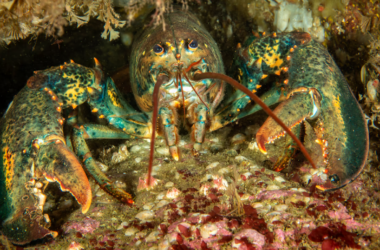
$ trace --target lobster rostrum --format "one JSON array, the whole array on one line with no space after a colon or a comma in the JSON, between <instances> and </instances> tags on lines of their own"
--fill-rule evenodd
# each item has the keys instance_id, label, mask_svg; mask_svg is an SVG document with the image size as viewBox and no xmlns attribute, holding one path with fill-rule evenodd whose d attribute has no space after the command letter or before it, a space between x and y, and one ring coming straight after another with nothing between
<instances>
[{"instance_id":1,"label":"lobster rostrum","mask_svg":"<svg viewBox=\"0 0 380 250\"><path fill-rule=\"evenodd\" d=\"M178 160L181 156L177 145L179 137L177 132L178 116L184 110L183 124L191 129L191 137L194 142L194 155L200 150L206 132L215 130L262 108L271 115L257 134L257 141L261 151L265 152L265 143L287 132L297 143L298 147L289 139L290 149L299 147L309 157L305 149L290 129L296 132L305 119L313 125L323 147L331 182L320 187L327 190L343 186L357 177L364 165L368 149L368 133L361 110L339 70L324 48L315 42L305 33L270 36L257 35L248 39L245 45L238 49L233 69L240 83L225 75L219 50L214 40L195 17L189 13L176 10L165 17L169 27L164 31L161 26L148 28L133 47L131 66L131 84L136 101L143 112L138 112L123 99L111 78L105 76L97 59L95 68L88 68L72 62L64 65L36 72L14 99L1 122L1 150L3 158L0 176L0 221L1 231L15 244L25 244L49 235L56 236L56 232L50 230L50 217L43 209L46 200L45 189L49 182L56 182L62 191L70 193L82 207L82 212L87 212L91 203L91 191L85 171L106 191L126 204L132 204L131 196L123 190L117 188L99 169L86 144L87 139L119 138L126 139L131 137L152 138L148 183L153 159L155 131L158 123L158 133L164 137L174 159ZM97 116L108 121L108 126L96 124L76 125L75 113L65 122L62 113L64 109L76 107L84 102L88 103ZM276 84L267 92L262 95L263 102L252 93L259 90L262 79L273 73L287 77L283 84ZM282 101L275 111L285 124L266 107ZM281 170L291 156L293 151L285 156L277 168ZM64 134L62 125L66 122L71 129ZM262 106L248 105L252 99ZM294 118L290 111L295 111Z\"/></svg>"}]
</instances>

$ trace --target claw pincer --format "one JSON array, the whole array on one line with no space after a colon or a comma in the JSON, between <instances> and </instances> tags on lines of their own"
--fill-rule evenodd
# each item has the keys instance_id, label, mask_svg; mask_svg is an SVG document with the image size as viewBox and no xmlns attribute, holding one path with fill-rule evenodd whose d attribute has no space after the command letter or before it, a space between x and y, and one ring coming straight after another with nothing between
<instances>
[{"instance_id":1,"label":"claw pincer","mask_svg":"<svg viewBox=\"0 0 380 250\"><path fill-rule=\"evenodd\" d=\"M367 158L369 145L368 129L361 109L341 72L325 48L320 44L311 39L308 33L290 33L279 35L253 37L239 50L236 62L242 72L240 76L244 81L248 81L251 62L262 58L262 70L265 75L274 74L279 75L280 80L266 93L261 96L267 105L279 104L273 112L290 128L294 131L299 129L303 122L307 121L312 126L317 137L316 143L321 146L324 166L329 177L327 181L317 187L323 190L331 190L343 187L354 180L360 173L364 167ZM272 118L268 118L258 132L256 136L259 149L266 154L265 144L285 135L284 131ZM254 106L239 114L239 118L255 112L261 108ZM259 82L253 80L253 84L259 84ZM275 166L280 171L283 167Z\"/></svg>"},{"instance_id":2,"label":"claw pincer","mask_svg":"<svg viewBox=\"0 0 380 250\"><path fill-rule=\"evenodd\" d=\"M92 196L90 185L85 171L107 192L124 203L129 204L133 203L129 194L115 186L97 166L86 144L85 139L99 138L130 138L128 132L143 137L151 134L149 124L144 117L130 114L135 112L120 96L112 80L104 76L100 68L100 64L96 60L96 67L92 69L73 63L36 72L28 81L26 86L17 94L0 123L2 158L0 176L0 229L11 242L22 245L49 235L56 236L58 232L50 231L51 215L43 209L47 198L45 191L49 183L56 182L62 192L69 192L82 207L82 213L87 212L91 204ZM74 108L87 101L94 111L99 114L99 118L107 119L113 126L112 128L96 124L89 124L81 126L74 124L73 133L66 141L63 130L64 118L62 114L62 109Z\"/></svg>"}]
</instances>

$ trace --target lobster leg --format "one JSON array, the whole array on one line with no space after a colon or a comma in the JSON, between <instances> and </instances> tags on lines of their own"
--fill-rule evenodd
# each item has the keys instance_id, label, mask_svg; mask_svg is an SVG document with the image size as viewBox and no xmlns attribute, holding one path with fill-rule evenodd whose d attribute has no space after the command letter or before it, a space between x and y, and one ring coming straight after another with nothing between
<instances>
[{"instance_id":1,"label":"lobster leg","mask_svg":"<svg viewBox=\"0 0 380 250\"><path fill-rule=\"evenodd\" d=\"M160 108L158 113L159 117L159 132L164 135L163 136L165 139L166 143L169 148L170 153L177 162L180 158L180 153L179 149L177 145L179 141L179 137L177 128L176 123L177 119L175 110L168 106L164 106Z\"/></svg>"},{"instance_id":2,"label":"lobster leg","mask_svg":"<svg viewBox=\"0 0 380 250\"><path fill-rule=\"evenodd\" d=\"M192 153L197 154L197 152L201 150L203 141L204 141L206 131L207 115L207 108L204 104L200 103L195 103L190 109L190 121L192 125L193 123L191 134L191 138L194 143L193 147L194 151L195 152Z\"/></svg>"},{"instance_id":3,"label":"lobster leg","mask_svg":"<svg viewBox=\"0 0 380 250\"><path fill-rule=\"evenodd\" d=\"M73 143L74 149L79 158L83 163L86 170L87 170L88 174L92 176L102 189L111 195L123 202L129 205L133 203L131 195L124 191L116 187L112 181L100 170L92 156L90 151L85 140L88 135L82 126L81 128L74 127L73 132Z\"/></svg>"}]
</instances>

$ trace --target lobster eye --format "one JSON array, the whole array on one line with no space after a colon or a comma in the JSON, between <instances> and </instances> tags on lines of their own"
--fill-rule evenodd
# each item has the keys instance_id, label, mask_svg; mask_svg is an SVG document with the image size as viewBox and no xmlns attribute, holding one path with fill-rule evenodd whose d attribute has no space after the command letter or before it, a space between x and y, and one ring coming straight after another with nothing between
<instances>
[{"instance_id":1,"label":"lobster eye","mask_svg":"<svg viewBox=\"0 0 380 250\"><path fill-rule=\"evenodd\" d=\"M155 53L155 54L160 56L161 55L164 53L164 49L161 45L157 44L155 46L154 44L153 50Z\"/></svg>"},{"instance_id":2,"label":"lobster eye","mask_svg":"<svg viewBox=\"0 0 380 250\"><path fill-rule=\"evenodd\" d=\"M329 177L331 182L335 184L337 184L340 180L340 178L335 174L330 176Z\"/></svg>"},{"instance_id":3,"label":"lobster eye","mask_svg":"<svg viewBox=\"0 0 380 250\"><path fill-rule=\"evenodd\" d=\"M198 42L196 40L192 40L188 45L189 50L194 51L198 48Z\"/></svg>"}]
</instances>

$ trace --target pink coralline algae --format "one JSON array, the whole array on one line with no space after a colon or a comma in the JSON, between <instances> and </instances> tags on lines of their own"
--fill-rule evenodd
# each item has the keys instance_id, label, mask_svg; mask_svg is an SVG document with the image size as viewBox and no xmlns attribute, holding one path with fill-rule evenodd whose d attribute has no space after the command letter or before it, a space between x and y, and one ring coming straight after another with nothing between
<instances>
[{"instance_id":1,"label":"pink coralline algae","mask_svg":"<svg viewBox=\"0 0 380 250\"><path fill-rule=\"evenodd\" d=\"M66 224L65 229L65 233L69 233L70 230L74 229L74 230L83 234L89 233L91 234L99 227L100 223L100 222L97 221L88 217L87 217L82 220L83 221L77 222L72 221Z\"/></svg>"}]
</instances>

